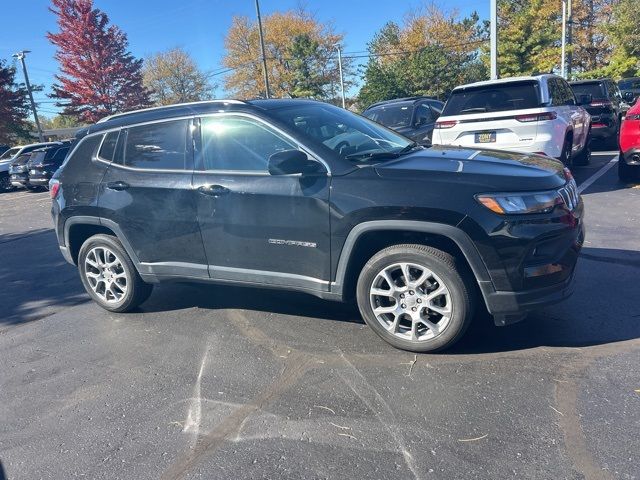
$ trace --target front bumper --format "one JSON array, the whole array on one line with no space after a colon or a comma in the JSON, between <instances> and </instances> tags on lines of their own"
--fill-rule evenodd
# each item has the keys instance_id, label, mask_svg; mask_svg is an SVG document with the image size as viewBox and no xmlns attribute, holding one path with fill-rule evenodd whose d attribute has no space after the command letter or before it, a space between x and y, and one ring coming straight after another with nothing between
<instances>
[{"instance_id":1,"label":"front bumper","mask_svg":"<svg viewBox=\"0 0 640 480\"><path fill-rule=\"evenodd\" d=\"M28 174L26 173L11 173L10 176L10 181L12 185L20 187L24 187L28 184L29 180Z\"/></svg>"}]
</instances>

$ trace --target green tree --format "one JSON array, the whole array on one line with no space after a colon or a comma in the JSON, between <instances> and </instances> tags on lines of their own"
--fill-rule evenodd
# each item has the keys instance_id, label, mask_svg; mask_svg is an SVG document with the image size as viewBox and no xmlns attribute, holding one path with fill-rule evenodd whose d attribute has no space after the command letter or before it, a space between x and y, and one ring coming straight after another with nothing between
<instances>
[{"instance_id":1,"label":"green tree","mask_svg":"<svg viewBox=\"0 0 640 480\"><path fill-rule=\"evenodd\" d=\"M15 67L11 66L7 66L6 61L0 59L0 143L13 143L20 139L27 139L31 138L31 126L27 119L29 114L28 92L25 86L21 84L17 84L15 80Z\"/></svg>"},{"instance_id":2,"label":"green tree","mask_svg":"<svg viewBox=\"0 0 640 480\"><path fill-rule=\"evenodd\" d=\"M330 83L323 71L319 54L320 46L319 42L307 34L302 34L294 37L292 44L288 50L288 67L292 74L291 87L290 93L292 97L326 98L325 91L325 86Z\"/></svg>"},{"instance_id":3,"label":"green tree","mask_svg":"<svg viewBox=\"0 0 640 480\"><path fill-rule=\"evenodd\" d=\"M75 117L72 116L60 114L50 118L46 117L40 117L40 122L43 129L54 129L71 128L83 125L83 123L78 121Z\"/></svg>"},{"instance_id":4,"label":"green tree","mask_svg":"<svg viewBox=\"0 0 640 480\"><path fill-rule=\"evenodd\" d=\"M151 100L157 105L164 105L212 99L213 95L213 88L206 73L200 70L194 60L187 52L180 48L175 48L167 51L158 53L145 59L143 66L143 84L151 93Z\"/></svg>"}]
</instances>

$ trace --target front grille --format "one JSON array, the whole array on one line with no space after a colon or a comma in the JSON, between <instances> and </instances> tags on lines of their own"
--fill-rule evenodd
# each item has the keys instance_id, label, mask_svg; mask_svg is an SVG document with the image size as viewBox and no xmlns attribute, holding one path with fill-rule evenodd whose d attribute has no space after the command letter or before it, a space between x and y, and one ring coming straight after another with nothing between
<instances>
[{"instance_id":1,"label":"front grille","mask_svg":"<svg viewBox=\"0 0 640 480\"><path fill-rule=\"evenodd\" d=\"M570 211L573 211L577 206L579 202L579 195L576 182L572 179L564 185L565 186L558 190L564 201Z\"/></svg>"}]
</instances>

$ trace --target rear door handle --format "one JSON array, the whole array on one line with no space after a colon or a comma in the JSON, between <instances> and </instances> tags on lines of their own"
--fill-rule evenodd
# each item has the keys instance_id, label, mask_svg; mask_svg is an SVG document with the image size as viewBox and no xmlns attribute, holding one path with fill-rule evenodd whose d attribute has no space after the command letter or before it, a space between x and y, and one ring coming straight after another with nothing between
<instances>
[{"instance_id":1,"label":"rear door handle","mask_svg":"<svg viewBox=\"0 0 640 480\"><path fill-rule=\"evenodd\" d=\"M107 188L112 190L121 191L125 190L129 188L129 184L123 181L117 181L113 182L110 182L106 184Z\"/></svg>"},{"instance_id":2,"label":"rear door handle","mask_svg":"<svg viewBox=\"0 0 640 480\"><path fill-rule=\"evenodd\" d=\"M218 197L227 194L231 191L229 189L220 185L204 185L197 188L198 193L205 195L214 197Z\"/></svg>"}]
</instances>

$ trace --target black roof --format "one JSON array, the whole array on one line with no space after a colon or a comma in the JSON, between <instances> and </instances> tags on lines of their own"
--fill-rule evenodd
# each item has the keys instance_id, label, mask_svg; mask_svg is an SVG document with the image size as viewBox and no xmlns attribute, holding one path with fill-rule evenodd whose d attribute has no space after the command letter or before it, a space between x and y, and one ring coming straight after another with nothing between
<instances>
[{"instance_id":1,"label":"black roof","mask_svg":"<svg viewBox=\"0 0 640 480\"><path fill-rule=\"evenodd\" d=\"M78 131L76 136L80 138L88 134L137 123L149 122L166 118L179 117L229 111L253 111L260 110L264 111L311 103L321 103L316 101L307 99L260 99L243 101L239 100L229 99L227 100L215 100L171 105L151 108L116 114L105 118L92 125L86 127Z\"/></svg>"},{"instance_id":2,"label":"black roof","mask_svg":"<svg viewBox=\"0 0 640 480\"><path fill-rule=\"evenodd\" d=\"M377 102L367 107L367 109L378 106L391 104L405 102L417 102L421 100L435 100L440 101L436 97L432 96L413 96L411 97L405 97L388 100Z\"/></svg>"},{"instance_id":3,"label":"black roof","mask_svg":"<svg viewBox=\"0 0 640 480\"><path fill-rule=\"evenodd\" d=\"M600 78L598 79L588 79L573 81L569 82L571 86L572 85L586 84L593 83L598 83L604 81L613 81L612 79L608 78Z\"/></svg>"}]
</instances>

